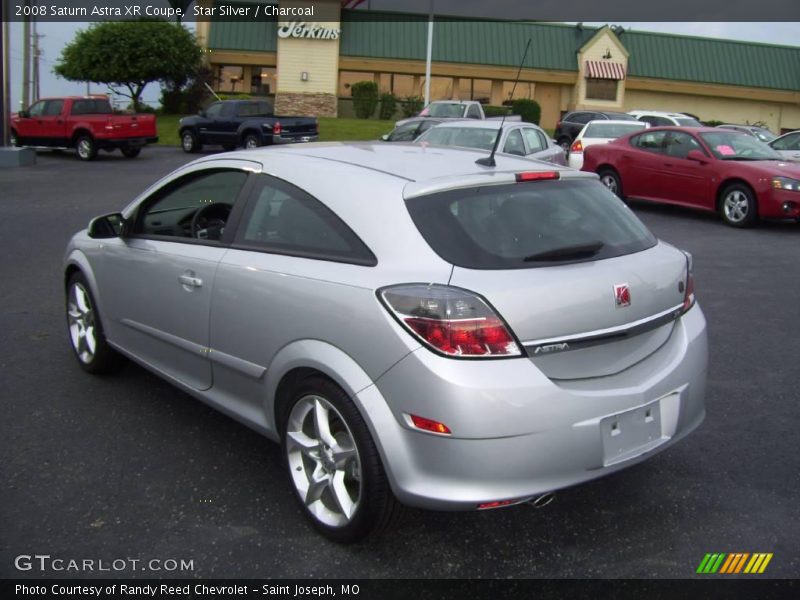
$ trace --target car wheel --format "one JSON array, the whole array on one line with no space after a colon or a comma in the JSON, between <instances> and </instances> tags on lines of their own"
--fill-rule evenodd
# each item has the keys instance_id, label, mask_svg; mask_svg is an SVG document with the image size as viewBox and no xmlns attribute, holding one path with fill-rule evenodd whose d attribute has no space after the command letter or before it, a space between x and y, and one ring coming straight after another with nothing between
<instances>
[{"instance_id":1,"label":"car wheel","mask_svg":"<svg viewBox=\"0 0 800 600\"><path fill-rule=\"evenodd\" d=\"M85 161L90 161L95 159L98 151L97 146L93 138L87 135L82 135L76 139L76 148L78 159Z\"/></svg>"},{"instance_id":2,"label":"car wheel","mask_svg":"<svg viewBox=\"0 0 800 600\"><path fill-rule=\"evenodd\" d=\"M181 145L184 152L189 153L194 153L201 150L202 146L194 132L190 130L184 130L181 134Z\"/></svg>"},{"instance_id":3,"label":"car wheel","mask_svg":"<svg viewBox=\"0 0 800 600\"><path fill-rule=\"evenodd\" d=\"M315 528L331 540L342 543L350 543L378 533L393 525L399 517L402 508L392 493L376 447L367 427L356 406L343 390L329 380L314 376L301 381L290 396L283 421L282 447L291 483L302 509Z\"/></svg>"},{"instance_id":4,"label":"car wheel","mask_svg":"<svg viewBox=\"0 0 800 600\"><path fill-rule=\"evenodd\" d=\"M81 367L86 371L93 374L109 373L121 363L121 356L109 346L105 338L103 326L88 284L82 273L77 272L71 276L67 285L66 314L71 345Z\"/></svg>"},{"instance_id":5,"label":"car wheel","mask_svg":"<svg viewBox=\"0 0 800 600\"><path fill-rule=\"evenodd\" d=\"M566 154L569 154L570 149L571 145L571 140L568 138L564 137L557 139L557 144L563 149Z\"/></svg>"},{"instance_id":6,"label":"car wheel","mask_svg":"<svg viewBox=\"0 0 800 600\"><path fill-rule=\"evenodd\" d=\"M141 148L126 147L121 149L123 156L127 158L135 158L139 156L141 152Z\"/></svg>"},{"instance_id":7,"label":"car wheel","mask_svg":"<svg viewBox=\"0 0 800 600\"><path fill-rule=\"evenodd\" d=\"M16 131L12 130L11 129L9 141L11 147L19 147L19 143L18 138Z\"/></svg>"},{"instance_id":8,"label":"car wheel","mask_svg":"<svg viewBox=\"0 0 800 600\"><path fill-rule=\"evenodd\" d=\"M613 169L606 168L608 169L603 169L598 173L601 181L607 188L621 199L624 199L622 183L619 174Z\"/></svg>"},{"instance_id":9,"label":"car wheel","mask_svg":"<svg viewBox=\"0 0 800 600\"><path fill-rule=\"evenodd\" d=\"M752 226L758 221L758 214L756 198L752 190L746 185L739 183L735 183L726 187L721 194L720 205L720 213L723 220L727 225L743 228Z\"/></svg>"},{"instance_id":10,"label":"car wheel","mask_svg":"<svg viewBox=\"0 0 800 600\"><path fill-rule=\"evenodd\" d=\"M236 149L236 145L234 144L223 144L222 146L223 150L228 151L232 151Z\"/></svg>"},{"instance_id":11,"label":"car wheel","mask_svg":"<svg viewBox=\"0 0 800 600\"><path fill-rule=\"evenodd\" d=\"M242 144L245 149L251 149L256 148L261 146L259 138L254 134L248 134L243 138L243 142Z\"/></svg>"}]
</instances>

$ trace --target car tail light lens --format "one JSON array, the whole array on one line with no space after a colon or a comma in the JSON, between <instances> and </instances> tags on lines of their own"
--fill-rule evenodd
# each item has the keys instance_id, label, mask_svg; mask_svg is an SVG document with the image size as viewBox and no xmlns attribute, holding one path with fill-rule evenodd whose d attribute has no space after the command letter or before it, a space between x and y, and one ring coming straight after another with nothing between
<instances>
[{"instance_id":1,"label":"car tail light lens","mask_svg":"<svg viewBox=\"0 0 800 600\"><path fill-rule=\"evenodd\" d=\"M273 134L278 135L280 135L282 131L281 123L278 121L276 121L273 127Z\"/></svg>"},{"instance_id":2,"label":"car tail light lens","mask_svg":"<svg viewBox=\"0 0 800 600\"><path fill-rule=\"evenodd\" d=\"M692 255L687 252L684 252L687 258L687 273L686 282L684 288L684 301L682 309L684 313L690 309L695 303L694 285L693 266L693 260Z\"/></svg>"},{"instance_id":3,"label":"car tail light lens","mask_svg":"<svg viewBox=\"0 0 800 600\"><path fill-rule=\"evenodd\" d=\"M583 151L583 146L581 140L576 140L572 145L570 149L571 154L572 153L582 153Z\"/></svg>"},{"instance_id":4,"label":"car tail light lens","mask_svg":"<svg viewBox=\"0 0 800 600\"><path fill-rule=\"evenodd\" d=\"M560 178L560 173L556 171L545 171L543 172L529 172L517 173L515 176L517 182L525 182L545 180L552 180Z\"/></svg>"},{"instance_id":5,"label":"car tail light lens","mask_svg":"<svg viewBox=\"0 0 800 600\"><path fill-rule=\"evenodd\" d=\"M506 324L488 303L477 294L451 286L412 284L385 288L379 291L379 296L391 313L406 329L430 348L447 356L465 358L521 357L520 346Z\"/></svg>"}]
</instances>

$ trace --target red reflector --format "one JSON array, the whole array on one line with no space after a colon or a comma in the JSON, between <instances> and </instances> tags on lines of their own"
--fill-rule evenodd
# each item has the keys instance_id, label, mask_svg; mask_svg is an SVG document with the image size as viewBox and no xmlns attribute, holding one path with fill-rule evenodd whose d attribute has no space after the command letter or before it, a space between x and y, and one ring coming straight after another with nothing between
<instances>
[{"instance_id":1,"label":"red reflector","mask_svg":"<svg viewBox=\"0 0 800 600\"><path fill-rule=\"evenodd\" d=\"M580 140L576 140L572 145L570 149L570 152L577 153L581 153L583 150L582 142Z\"/></svg>"},{"instance_id":2,"label":"red reflector","mask_svg":"<svg viewBox=\"0 0 800 600\"><path fill-rule=\"evenodd\" d=\"M545 180L552 180L560 178L560 173L556 171L552 171L548 172L525 172L516 174L516 182L523 182Z\"/></svg>"},{"instance_id":3,"label":"red reflector","mask_svg":"<svg viewBox=\"0 0 800 600\"><path fill-rule=\"evenodd\" d=\"M273 127L273 134L278 135L281 133L282 129L281 125L279 121L276 121Z\"/></svg>"},{"instance_id":4,"label":"red reflector","mask_svg":"<svg viewBox=\"0 0 800 600\"><path fill-rule=\"evenodd\" d=\"M452 432L445 424L422 417L411 414L410 417L415 427L419 429L436 433L448 435Z\"/></svg>"},{"instance_id":5,"label":"red reflector","mask_svg":"<svg viewBox=\"0 0 800 600\"><path fill-rule=\"evenodd\" d=\"M488 509L501 507L510 505L516 502L513 500L506 500L502 501L496 501L480 504L478 506L478 510Z\"/></svg>"}]
</instances>

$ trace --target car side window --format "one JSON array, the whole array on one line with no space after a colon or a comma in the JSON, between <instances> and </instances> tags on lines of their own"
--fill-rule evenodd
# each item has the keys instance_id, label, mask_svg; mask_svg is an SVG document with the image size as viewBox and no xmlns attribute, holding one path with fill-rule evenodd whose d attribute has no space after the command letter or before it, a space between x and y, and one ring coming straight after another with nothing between
<instances>
[{"instance_id":1,"label":"car side window","mask_svg":"<svg viewBox=\"0 0 800 600\"><path fill-rule=\"evenodd\" d=\"M510 131L503 148L503 152L515 155L524 156L526 152L521 132L517 129Z\"/></svg>"},{"instance_id":2,"label":"car side window","mask_svg":"<svg viewBox=\"0 0 800 600\"><path fill-rule=\"evenodd\" d=\"M630 138L630 143L636 148L650 152L659 153L664 153L667 131L656 131L654 132L646 132Z\"/></svg>"},{"instance_id":3,"label":"car side window","mask_svg":"<svg viewBox=\"0 0 800 600\"><path fill-rule=\"evenodd\" d=\"M64 101L62 100L51 100L46 102L45 110L44 111L43 116L59 116L62 112Z\"/></svg>"},{"instance_id":4,"label":"car side window","mask_svg":"<svg viewBox=\"0 0 800 600\"><path fill-rule=\"evenodd\" d=\"M229 169L216 169L187 175L161 189L139 206L131 234L135 236L167 236L181 242L193 239L219 241L224 233L224 228L234 204L247 178L247 172Z\"/></svg>"},{"instance_id":5,"label":"car side window","mask_svg":"<svg viewBox=\"0 0 800 600\"><path fill-rule=\"evenodd\" d=\"M477 119L481 119L481 114L479 109L477 105L471 104L468 109L466 115L467 118Z\"/></svg>"},{"instance_id":6,"label":"car side window","mask_svg":"<svg viewBox=\"0 0 800 600\"><path fill-rule=\"evenodd\" d=\"M389 139L391 141L413 141L418 135L417 131L420 123L413 122L404 124L398 127L390 134Z\"/></svg>"},{"instance_id":7,"label":"car side window","mask_svg":"<svg viewBox=\"0 0 800 600\"><path fill-rule=\"evenodd\" d=\"M686 158L688 154L691 150L698 150L706 154L699 142L691 135L681 132L673 131L666 137L666 153L670 156L678 158Z\"/></svg>"},{"instance_id":8,"label":"car side window","mask_svg":"<svg viewBox=\"0 0 800 600\"><path fill-rule=\"evenodd\" d=\"M538 131L530 127L527 127L522 129L528 148L528 154L539 152L545 149L547 146L542 136L540 136Z\"/></svg>"},{"instance_id":9,"label":"car side window","mask_svg":"<svg viewBox=\"0 0 800 600\"><path fill-rule=\"evenodd\" d=\"M31 117L36 117L41 116L44 114L46 103L46 101L40 101L32 105L31 105L28 111Z\"/></svg>"},{"instance_id":10,"label":"car side window","mask_svg":"<svg viewBox=\"0 0 800 600\"><path fill-rule=\"evenodd\" d=\"M775 141L771 146L776 150L787 151L800 150L800 133L789 135Z\"/></svg>"},{"instance_id":11,"label":"car side window","mask_svg":"<svg viewBox=\"0 0 800 600\"><path fill-rule=\"evenodd\" d=\"M260 250L272 253L324 260L374 266L377 262L375 256L352 230L330 209L304 191L284 181L262 174L247 204L234 242L237 247Z\"/></svg>"},{"instance_id":12,"label":"car side window","mask_svg":"<svg viewBox=\"0 0 800 600\"><path fill-rule=\"evenodd\" d=\"M585 124L592 120L592 115L589 113L574 113L569 120L574 123Z\"/></svg>"},{"instance_id":13,"label":"car side window","mask_svg":"<svg viewBox=\"0 0 800 600\"><path fill-rule=\"evenodd\" d=\"M214 103L206 109L206 116L210 118L214 118L220 116L222 111L223 105L222 103Z\"/></svg>"}]
</instances>

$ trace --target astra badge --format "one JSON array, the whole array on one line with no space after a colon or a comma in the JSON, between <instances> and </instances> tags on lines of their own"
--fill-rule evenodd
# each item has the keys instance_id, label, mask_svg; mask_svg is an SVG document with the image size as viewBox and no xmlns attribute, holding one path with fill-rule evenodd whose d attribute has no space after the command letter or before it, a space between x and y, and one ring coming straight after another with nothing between
<instances>
[{"instance_id":1,"label":"astra badge","mask_svg":"<svg viewBox=\"0 0 800 600\"><path fill-rule=\"evenodd\" d=\"M622 284L618 284L614 286L614 290L615 304L617 308L620 308L630 306L631 303L629 285L626 283Z\"/></svg>"}]
</instances>

